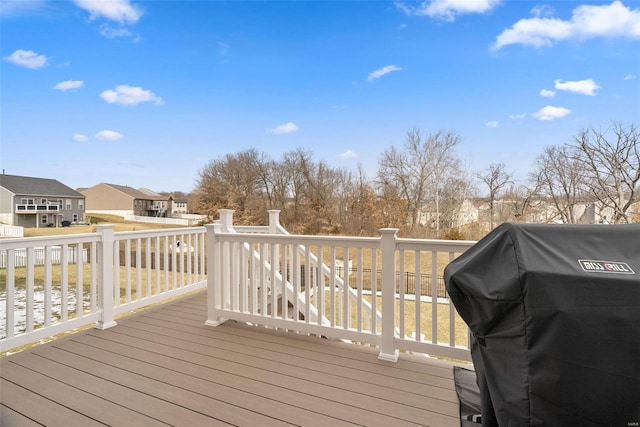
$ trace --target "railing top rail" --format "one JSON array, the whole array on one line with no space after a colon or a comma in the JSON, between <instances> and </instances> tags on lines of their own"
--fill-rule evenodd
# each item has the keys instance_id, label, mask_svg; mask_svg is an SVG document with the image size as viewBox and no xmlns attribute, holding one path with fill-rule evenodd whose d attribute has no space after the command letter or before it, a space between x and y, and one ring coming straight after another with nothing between
<instances>
[{"instance_id":1,"label":"railing top rail","mask_svg":"<svg viewBox=\"0 0 640 427\"><path fill-rule=\"evenodd\" d=\"M259 242L278 243L299 244L311 246L334 246L338 247L342 246L371 248L378 248L380 238L368 237L334 236L323 236L270 234L238 233L220 232L216 232L216 237L225 241L244 242L261 243Z\"/></svg>"},{"instance_id":2,"label":"railing top rail","mask_svg":"<svg viewBox=\"0 0 640 427\"><path fill-rule=\"evenodd\" d=\"M100 241L101 236L97 233L87 233L83 234L78 234L34 237L24 237L1 239L0 242L0 249L5 250L24 248L32 248L46 246L67 244L88 243Z\"/></svg>"},{"instance_id":3,"label":"railing top rail","mask_svg":"<svg viewBox=\"0 0 640 427\"><path fill-rule=\"evenodd\" d=\"M227 241L245 241L258 242L265 241L273 243L290 243L293 241L298 244L333 246L372 247L379 242L380 237L335 236L319 236L288 234L270 234L263 232L258 234L259 230L264 230L268 227L234 226L235 233L223 232L216 233L216 236ZM448 240L430 239L398 238L396 241L396 246L398 250L416 250L450 252L463 252L475 244L475 241Z\"/></svg>"},{"instance_id":4,"label":"railing top rail","mask_svg":"<svg viewBox=\"0 0 640 427\"><path fill-rule=\"evenodd\" d=\"M203 233L206 231L205 227L181 227L176 228L171 228L152 230L130 231L123 231L114 233L114 238L117 240L122 240L134 238L141 238L161 236L166 235L185 234L196 234Z\"/></svg>"},{"instance_id":5,"label":"railing top rail","mask_svg":"<svg viewBox=\"0 0 640 427\"><path fill-rule=\"evenodd\" d=\"M425 239L418 239L400 238L396 240L396 247L400 250L422 250L448 252L463 252L472 246L477 242L473 241L451 240Z\"/></svg>"},{"instance_id":6,"label":"railing top rail","mask_svg":"<svg viewBox=\"0 0 640 427\"><path fill-rule=\"evenodd\" d=\"M264 234L269 233L269 227L267 226L242 226L234 225L233 227L236 232L241 233L259 233Z\"/></svg>"},{"instance_id":7,"label":"railing top rail","mask_svg":"<svg viewBox=\"0 0 640 427\"><path fill-rule=\"evenodd\" d=\"M25 248L32 248L55 245L86 243L97 242L101 240L101 233L100 232L88 233L63 235L30 237L17 237L0 239L0 249L5 250ZM135 238L143 238L180 234L184 235L204 233L207 230L203 227L185 227L183 228L173 228L153 230L130 231L118 232L114 233L115 240L123 240Z\"/></svg>"}]
</instances>

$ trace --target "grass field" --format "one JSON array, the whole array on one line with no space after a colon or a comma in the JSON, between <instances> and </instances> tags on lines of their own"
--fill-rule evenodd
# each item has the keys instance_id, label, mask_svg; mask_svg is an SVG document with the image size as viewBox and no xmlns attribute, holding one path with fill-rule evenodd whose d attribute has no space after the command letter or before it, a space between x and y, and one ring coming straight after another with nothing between
<instances>
[{"instance_id":1,"label":"grass field","mask_svg":"<svg viewBox=\"0 0 640 427\"><path fill-rule=\"evenodd\" d=\"M170 224L165 224L147 223L126 221L122 217L114 215L98 214L88 215L91 222L89 225L75 225L67 227L51 227L29 228L24 228L24 237L52 236L59 235L78 234L91 233L95 232L95 224L114 224L116 232L125 231L134 231L156 229L181 228L185 226Z\"/></svg>"}]
</instances>

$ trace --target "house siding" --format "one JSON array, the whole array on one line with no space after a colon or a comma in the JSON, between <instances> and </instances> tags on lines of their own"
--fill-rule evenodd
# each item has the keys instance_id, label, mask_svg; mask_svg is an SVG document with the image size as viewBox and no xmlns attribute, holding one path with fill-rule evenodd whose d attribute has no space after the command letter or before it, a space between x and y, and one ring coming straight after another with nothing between
<instances>
[{"instance_id":1,"label":"house siding","mask_svg":"<svg viewBox=\"0 0 640 427\"><path fill-rule=\"evenodd\" d=\"M85 199L82 194L53 179L16 176L2 174L0 178L0 219L10 225L26 227L38 227L50 224L60 226L63 220L73 223L84 222L85 204ZM27 205L33 208L19 211L16 205ZM58 209L51 209L50 206L58 206Z\"/></svg>"},{"instance_id":2,"label":"house siding","mask_svg":"<svg viewBox=\"0 0 640 427\"><path fill-rule=\"evenodd\" d=\"M153 198L135 189L129 187L112 184L102 183L90 188L80 190L86 197L86 210L90 213L104 213L122 216L126 215L149 216L153 209Z\"/></svg>"},{"instance_id":3,"label":"house siding","mask_svg":"<svg viewBox=\"0 0 640 427\"><path fill-rule=\"evenodd\" d=\"M99 184L99 185L83 190L82 191L86 198L87 202L86 211L108 211L112 210L127 211L133 214L133 198L128 195L108 186Z\"/></svg>"},{"instance_id":4,"label":"house siding","mask_svg":"<svg viewBox=\"0 0 640 427\"><path fill-rule=\"evenodd\" d=\"M3 187L0 187L0 212L4 215L8 214L10 218L13 213L13 208L14 204L13 199L13 193L9 191Z\"/></svg>"}]
</instances>

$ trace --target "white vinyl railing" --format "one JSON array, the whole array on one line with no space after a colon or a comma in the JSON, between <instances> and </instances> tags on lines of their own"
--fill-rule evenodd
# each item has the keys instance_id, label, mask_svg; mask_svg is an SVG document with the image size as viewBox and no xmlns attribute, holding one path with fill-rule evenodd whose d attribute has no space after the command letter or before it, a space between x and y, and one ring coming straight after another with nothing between
<instances>
[{"instance_id":1,"label":"white vinyl railing","mask_svg":"<svg viewBox=\"0 0 640 427\"><path fill-rule=\"evenodd\" d=\"M210 253L208 260L208 325L216 326L229 319L293 331L377 346L380 350L380 359L396 360L400 351L410 351L470 361L468 330L448 300L441 277L445 265L475 242L410 239L396 238L397 229L382 229L380 238L290 235L278 224L278 211L270 211L269 227L233 227L233 210L220 210L221 221L206 226ZM408 277L413 277L413 284L408 283Z\"/></svg>"},{"instance_id":2,"label":"white vinyl railing","mask_svg":"<svg viewBox=\"0 0 640 427\"><path fill-rule=\"evenodd\" d=\"M205 227L199 227L114 233L114 225L97 225L95 233L31 238L0 239L0 257L7 262L0 270L0 352L92 324L102 329L114 326L117 315L206 287L205 262ZM84 256L72 256L80 253Z\"/></svg>"},{"instance_id":3,"label":"white vinyl railing","mask_svg":"<svg viewBox=\"0 0 640 427\"><path fill-rule=\"evenodd\" d=\"M82 257L82 261L86 263L87 261L87 249L81 249L79 252L77 246L67 247L67 254L66 261L75 265L79 256ZM27 267L27 250L23 248L14 250L13 254L15 267ZM33 262L35 266L44 265L45 263L45 247L37 247L33 249ZM50 252L51 259L50 261L53 265L62 263L62 246L50 246L51 254ZM0 254L0 269L6 269L8 264L8 251L2 251Z\"/></svg>"},{"instance_id":4,"label":"white vinyl railing","mask_svg":"<svg viewBox=\"0 0 640 427\"><path fill-rule=\"evenodd\" d=\"M475 242L398 238L396 229L380 229L381 237L313 236L291 235L279 224L279 211L269 211L269 226L253 227L233 226L233 210L220 210L221 221L202 227L124 232L115 233L112 225L100 225L90 234L0 240L0 255L8 262L0 271L0 352L89 325L102 329L116 325L116 316L199 289L208 288L208 325L217 325L229 319L379 347L381 360L397 360L400 350L470 360L468 330L449 302L441 277L444 266ZM24 267L16 262L16 253L26 253ZM43 255L42 265L37 265L40 250Z\"/></svg>"},{"instance_id":5,"label":"white vinyl railing","mask_svg":"<svg viewBox=\"0 0 640 427\"><path fill-rule=\"evenodd\" d=\"M129 215L129 214L124 216L124 219L128 221L162 224L174 225L183 226L192 226L203 220L201 219L180 218L168 217L159 217L141 216Z\"/></svg>"},{"instance_id":6,"label":"white vinyl railing","mask_svg":"<svg viewBox=\"0 0 640 427\"><path fill-rule=\"evenodd\" d=\"M5 224L0 224L0 237L23 237L24 233L24 228L21 226L16 226Z\"/></svg>"}]
</instances>

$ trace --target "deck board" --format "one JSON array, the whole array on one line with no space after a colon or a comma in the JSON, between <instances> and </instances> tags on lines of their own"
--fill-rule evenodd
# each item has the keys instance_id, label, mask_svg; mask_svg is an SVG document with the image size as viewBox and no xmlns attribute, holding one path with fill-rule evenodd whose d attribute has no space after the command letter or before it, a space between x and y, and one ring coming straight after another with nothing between
<instances>
[{"instance_id":1,"label":"deck board","mask_svg":"<svg viewBox=\"0 0 640 427\"><path fill-rule=\"evenodd\" d=\"M352 425L383 426L458 426L458 404L453 381L453 363L410 354L401 354L398 364L380 360L374 348L229 322L217 327L206 326L206 294L199 294L118 320L118 326L105 330L91 329L0 359L0 425L187 425L191 426L210 425L268 426L273 425L329 426Z\"/></svg>"},{"instance_id":2,"label":"deck board","mask_svg":"<svg viewBox=\"0 0 640 427\"><path fill-rule=\"evenodd\" d=\"M0 414L2 414L2 420L4 425L15 427L32 427L39 426L39 424L32 420L19 413L14 411L6 406L0 404Z\"/></svg>"}]
</instances>

